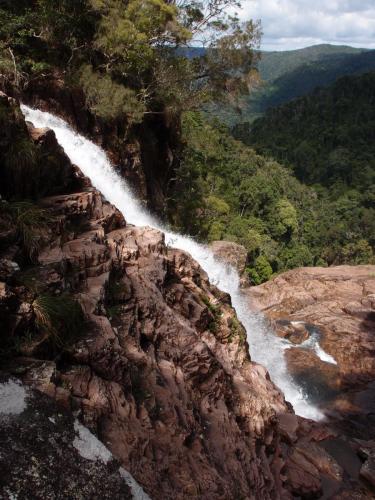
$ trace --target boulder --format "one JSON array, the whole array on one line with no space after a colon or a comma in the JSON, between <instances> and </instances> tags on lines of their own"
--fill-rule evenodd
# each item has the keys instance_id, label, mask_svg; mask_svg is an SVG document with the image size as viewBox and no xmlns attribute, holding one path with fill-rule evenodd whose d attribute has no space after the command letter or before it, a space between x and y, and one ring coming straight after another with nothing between
<instances>
[{"instance_id":1,"label":"boulder","mask_svg":"<svg viewBox=\"0 0 375 500\"><path fill-rule=\"evenodd\" d=\"M210 244L210 248L218 259L234 267L238 272L241 277L245 271L247 260L247 252L245 248L241 245L233 242L227 241L215 241Z\"/></svg>"},{"instance_id":2,"label":"boulder","mask_svg":"<svg viewBox=\"0 0 375 500\"><path fill-rule=\"evenodd\" d=\"M367 481L375 488L375 452L372 452L362 466L360 472L361 477L365 479Z\"/></svg>"}]
</instances>

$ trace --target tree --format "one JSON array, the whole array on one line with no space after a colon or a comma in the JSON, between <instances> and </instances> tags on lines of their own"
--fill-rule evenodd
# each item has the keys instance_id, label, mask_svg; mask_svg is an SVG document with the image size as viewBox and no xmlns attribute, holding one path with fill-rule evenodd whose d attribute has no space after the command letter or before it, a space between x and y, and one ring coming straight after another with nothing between
<instances>
[{"instance_id":1,"label":"tree","mask_svg":"<svg viewBox=\"0 0 375 500\"><path fill-rule=\"evenodd\" d=\"M59 66L70 79L87 74L87 67L91 67L90 82L95 78L100 88L93 99L94 88L83 81L88 101L93 111L104 112L107 119L110 109L103 87L110 90L109 78L113 84L116 96L122 95L117 84L135 92L131 96L133 112L135 98L146 108L145 112L159 113L164 112L179 114L182 108L196 109L209 99L232 98L249 90L254 74L260 35L260 25L251 21L241 23L237 17L228 13L233 7L239 7L237 0L211 0L201 3L194 0L177 2L165 0L34 0L32 9L28 9L28 2L19 1L1 3L0 8L0 63L13 78L14 84L19 85L22 76L26 86L33 76L32 68L51 67ZM200 57L191 57L191 47L199 41L206 49ZM120 109L124 109L123 105L115 105L111 118L117 117ZM47 76L40 71L39 76Z\"/></svg>"},{"instance_id":2,"label":"tree","mask_svg":"<svg viewBox=\"0 0 375 500\"><path fill-rule=\"evenodd\" d=\"M342 250L342 257L343 263L367 264L374 262L374 254L373 250L367 240L362 239L357 242L345 245Z\"/></svg>"},{"instance_id":3,"label":"tree","mask_svg":"<svg viewBox=\"0 0 375 500\"><path fill-rule=\"evenodd\" d=\"M291 269L299 267L307 266L311 266L313 263L313 258L310 251L308 247L302 244L296 244L285 247L281 253L280 257L286 269Z\"/></svg>"},{"instance_id":4,"label":"tree","mask_svg":"<svg viewBox=\"0 0 375 500\"><path fill-rule=\"evenodd\" d=\"M274 217L272 221L273 225L272 229L275 236L279 237L283 237L287 240L291 240L290 239L297 229L298 227L297 213L295 207L286 199L281 199L276 203L275 208Z\"/></svg>"},{"instance_id":5,"label":"tree","mask_svg":"<svg viewBox=\"0 0 375 500\"><path fill-rule=\"evenodd\" d=\"M273 272L272 268L266 257L264 255L260 255L255 261L255 265L254 268L250 268L247 270L251 280L253 284L257 285L269 280L272 276Z\"/></svg>"}]
</instances>

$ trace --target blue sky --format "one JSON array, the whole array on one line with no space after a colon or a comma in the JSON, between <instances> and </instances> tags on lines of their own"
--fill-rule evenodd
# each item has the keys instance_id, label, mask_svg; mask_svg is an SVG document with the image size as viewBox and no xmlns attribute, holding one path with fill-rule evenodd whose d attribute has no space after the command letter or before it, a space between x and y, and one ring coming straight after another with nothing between
<instances>
[{"instance_id":1,"label":"blue sky","mask_svg":"<svg viewBox=\"0 0 375 500\"><path fill-rule=\"evenodd\" d=\"M329 43L359 47L375 48L375 0L243 0L243 8L239 14L242 19L261 19L264 34L262 44L263 50L285 50L299 48L320 43Z\"/></svg>"}]
</instances>

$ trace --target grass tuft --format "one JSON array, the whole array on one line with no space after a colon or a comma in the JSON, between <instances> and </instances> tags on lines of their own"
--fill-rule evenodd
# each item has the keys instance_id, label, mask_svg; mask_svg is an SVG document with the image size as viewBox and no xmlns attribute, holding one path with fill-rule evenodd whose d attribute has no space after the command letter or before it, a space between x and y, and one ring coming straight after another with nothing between
<instances>
[{"instance_id":1,"label":"grass tuft","mask_svg":"<svg viewBox=\"0 0 375 500\"><path fill-rule=\"evenodd\" d=\"M44 235L48 226L53 220L53 219L49 212L28 201L10 203L8 206L11 217L17 229L17 233L21 243L31 261L35 262L36 261L42 245Z\"/></svg>"},{"instance_id":2,"label":"grass tuft","mask_svg":"<svg viewBox=\"0 0 375 500\"><path fill-rule=\"evenodd\" d=\"M42 294L35 299L32 304L35 317L35 323L38 330L45 333L46 337L50 339L59 347L63 347L67 344L80 336L84 329L84 317L82 309L79 303L70 297L64 296L57 297L46 294Z\"/></svg>"}]
</instances>

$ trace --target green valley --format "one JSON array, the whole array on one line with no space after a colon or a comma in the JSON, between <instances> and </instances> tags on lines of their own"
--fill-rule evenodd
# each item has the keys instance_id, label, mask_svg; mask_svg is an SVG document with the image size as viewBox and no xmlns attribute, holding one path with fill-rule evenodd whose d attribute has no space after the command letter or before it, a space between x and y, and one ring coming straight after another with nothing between
<instances>
[{"instance_id":1,"label":"green valley","mask_svg":"<svg viewBox=\"0 0 375 500\"><path fill-rule=\"evenodd\" d=\"M218 116L230 126L245 121L251 122L266 112L266 110L313 91L316 87L331 84L338 78L345 75L358 74L364 73L375 69L375 50L359 49L346 46L338 46L323 44L296 50L284 51L262 52L258 66L260 81L249 95L243 97L233 106L218 107L214 106L210 107L210 112Z\"/></svg>"}]
</instances>

